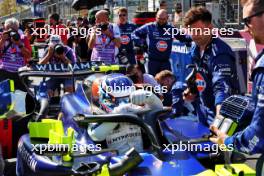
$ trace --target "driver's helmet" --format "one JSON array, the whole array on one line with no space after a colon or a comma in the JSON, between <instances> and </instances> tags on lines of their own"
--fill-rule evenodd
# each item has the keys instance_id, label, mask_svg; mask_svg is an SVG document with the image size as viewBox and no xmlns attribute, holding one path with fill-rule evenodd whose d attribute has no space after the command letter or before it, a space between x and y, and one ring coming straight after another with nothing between
<instances>
[{"instance_id":1,"label":"driver's helmet","mask_svg":"<svg viewBox=\"0 0 264 176\"><path fill-rule=\"evenodd\" d=\"M99 88L99 103L102 109L110 113L113 109L121 104L125 103L129 103L129 97L132 92L136 90L133 83L131 79L124 75L119 73L113 73L115 74L110 74L104 77L104 78L101 82Z\"/></svg>"},{"instance_id":2,"label":"driver's helmet","mask_svg":"<svg viewBox=\"0 0 264 176\"><path fill-rule=\"evenodd\" d=\"M86 96L86 97L88 100L96 105L98 105L99 97L99 89L101 82L105 76L105 74L100 73L96 73L89 76L83 81L83 85Z\"/></svg>"}]
</instances>

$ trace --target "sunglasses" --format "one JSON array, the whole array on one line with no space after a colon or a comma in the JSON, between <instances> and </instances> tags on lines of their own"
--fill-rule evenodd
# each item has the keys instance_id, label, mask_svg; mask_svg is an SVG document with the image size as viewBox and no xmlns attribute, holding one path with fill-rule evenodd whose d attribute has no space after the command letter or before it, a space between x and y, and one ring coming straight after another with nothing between
<instances>
[{"instance_id":1,"label":"sunglasses","mask_svg":"<svg viewBox=\"0 0 264 176\"><path fill-rule=\"evenodd\" d=\"M260 11L260 12L254 14L250 16L243 19L244 24L248 27L249 27L249 25L251 22L251 20L253 17L260 16L264 13L264 11Z\"/></svg>"},{"instance_id":2,"label":"sunglasses","mask_svg":"<svg viewBox=\"0 0 264 176\"><path fill-rule=\"evenodd\" d=\"M128 15L124 14L119 14L119 17L126 17Z\"/></svg>"}]
</instances>

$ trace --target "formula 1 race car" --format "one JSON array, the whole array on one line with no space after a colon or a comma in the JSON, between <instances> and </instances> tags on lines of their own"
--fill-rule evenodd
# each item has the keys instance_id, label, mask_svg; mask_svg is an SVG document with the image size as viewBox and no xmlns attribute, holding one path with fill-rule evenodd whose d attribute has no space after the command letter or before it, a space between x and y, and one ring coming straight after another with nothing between
<instances>
[{"instance_id":1,"label":"formula 1 race car","mask_svg":"<svg viewBox=\"0 0 264 176\"><path fill-rule=\"evenodd\" d=\"M215 163L210 163L213 152L212 143L207 139L210 134L209 129L198 122L193 122L178 118L172 117L169 109L165 108L162 110L152 110L134 115L130 114L107 114L100 111L91 101L91 84L86 83L95 79L95 74L105 74L122 70L122 66L93 65L89 63L82 63L67 66L65 65L35 65L21 69L19 74L22 80L31 77L62 77L67 78L72 77L75 82L75 92L63 95L60 99L57 114L49 114L53 111L45 86L45 78L33 92L31 87L27 85L28 91L35 97L35 101L38 102L39 112L28 125L29 133L21 137L18 145L16 174L20 176L37 175L121 175L127 174L130 175L198 175L216 175L223 172L237 174L254 175L255 171L244 164L230 165L223 162L215 167L216 173L208 169L210 164L217 164ZM139 153L132 149L124 155L120 155L114 150L103 148L104 144L93 141L87 133L87 128L90 123L101 123L104 122L124 122L138 125L146 138L143 152ZM192 152L174 148L182 141L189 144L199 143L208 148L209 145L209 151L204 149ZM227 114L222 113L225 118L231 118ZM230 112L227 105L224 112ZM203 163L201 159L205 159L208 162ZM78 77L85 80L83 81L78 81ZM220 157L218 152L213 156ZM233 97L234 100L242 97ZM231 124L230 129L235 131ZM242 109L247 107L248 103ZM226 105L231 102L227 101Z\"/></svg>"}]
</instances>

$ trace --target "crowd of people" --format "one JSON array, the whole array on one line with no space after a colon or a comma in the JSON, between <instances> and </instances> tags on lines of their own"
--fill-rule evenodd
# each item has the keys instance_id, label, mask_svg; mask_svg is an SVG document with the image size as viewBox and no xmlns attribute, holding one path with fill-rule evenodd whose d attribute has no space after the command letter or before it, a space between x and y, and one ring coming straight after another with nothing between
<instances>
[{"instance_id":1,"label":"crowd of people","mask_svg":"<svg viewBox=\"0 0 264 176\"><path fill-rule=\"evenodd\" d=\"M95 15L94 23L90 23L86 20L79 17L76 23L68 21L67 25L63 25L58 14L54 14L50 15L49 20L50 26L54 28L69 28L78 27L93 28L93 32L84 38L78 35L62 34L49 36L48 46L43 57L39 59L39 64L54 63L62 63L66 64L84 61L100 61L106 64L124 64L128 65L127 77L131 79L134 84L148 84L154 86L165 86L168 92L162 92L156 96L162 100L164 106L170 106L175 116L194 114L198 117L198 120L209 127L214 119L220 112L221 105L226 98L239 92L237 85L238 76L236 72L235 57L231 48L221 39L210 34L190 34L190 36L176 35L178 36L164 35L164 29L175 28L168 23L168 14L166 10L162 8L156 13L156 21L138 27L134 24L128 22L128 10L125 8L120 8L117 13L118 20L115 24L109 21L109 11L105 10L99 10ZM262 130L264 126L263 115L264 94L263 90L263 52L256 60L256 68L253 75L254 86L253 97L256 105L256 109L252 122L249 127L235 135L230 137L222 133L216 127L211 127L216 134L211 140L217 143L233 144L235 149L241 151L249 153L263 153L264 145L264 134ZM3 31L0 37L0 62L1 70L0 81L7 78L18 80L17 68L27 65L30 60L32 52L29 39L25 33L20 29L18 20L12 18L5 21ZM192 62L197 66L197 70L201 85L198 88L198 92L195 93L186 83L177 81L171 69L170 56L174 37L178 40L188 43L193 42L191 52ZM263 1L243 0L244 12L244 19L248 29L253 35L254 39L263 43L264 38L262 27L264 23L264 5ZM187 27L205 29L212 29L212 15L205 7L194 7L187 12L184 18L184 25ZM72 92L71 83L67 80L52 79L48 81L48 86L51 96L53 88L62 82L67 92ZM147 55L145 62L145 69L142 69L137 54L138 50L144 50ZM21 83L17 80L15 87L19 88ZM98 28L101 30L100 34L96 33ZM111 127L113 130L116 126Z\"/></svg>"}]
</instances>

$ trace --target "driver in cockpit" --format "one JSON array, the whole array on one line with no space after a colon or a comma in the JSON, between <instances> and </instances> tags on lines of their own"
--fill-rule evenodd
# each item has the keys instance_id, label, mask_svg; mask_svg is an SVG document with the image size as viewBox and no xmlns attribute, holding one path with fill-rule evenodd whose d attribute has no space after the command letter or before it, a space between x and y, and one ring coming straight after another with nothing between
<instances>
[{"instance_id":1,"label":"driver in cockpit","mask_svg":"<svg viewBox=\"0 0 264 176\"><path fill-rule=\"evenodd\" d=\"M162 109L163 107L161 100L154 94L152 92L143 90L136 90L136 89L132 81L126 76L122 74L112 74L105 76L99 81L95 81L93 86L98 86L98 92L92 92L99 96L98 102L99 106L105 111L112 114L116 113L129 114L127 113L135 114L149 110L154 110ZM143 143L141 131L139 126L128 123L120 123L99 123L91 124L88 128L88 133L94 141L106 141L107 147L110 149L118 150L119 154L124 154L128 150L133 147L140 153L143 149Z\"/></svg>"}]
</instances>

